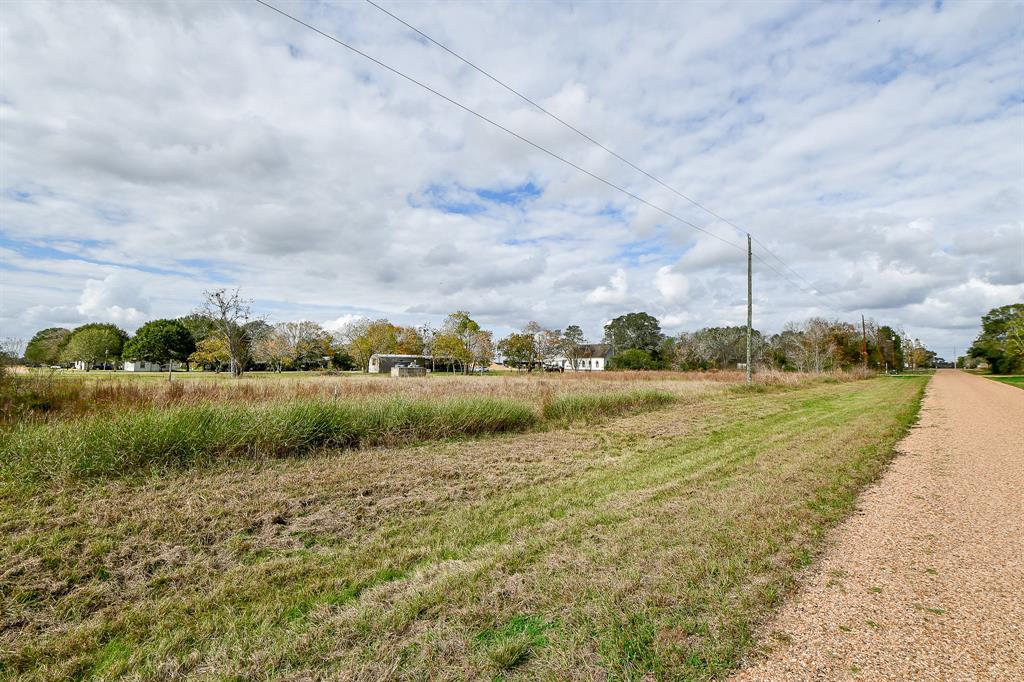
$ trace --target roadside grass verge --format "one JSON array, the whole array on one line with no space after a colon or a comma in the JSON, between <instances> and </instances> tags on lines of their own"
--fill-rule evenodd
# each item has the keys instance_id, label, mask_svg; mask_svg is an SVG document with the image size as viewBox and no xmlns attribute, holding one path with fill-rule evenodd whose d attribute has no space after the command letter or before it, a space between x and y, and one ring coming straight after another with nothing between
<instances>
[{"instance_id":1,"label":"roadside grass verge","mask_svg":"<svg viewBox=\"0 0 1024 682\"><path fill-rule=\"evenodd\" d=\"M390 397L353 401L311 399L260 404L238 403L205 403L122 412L111 416L92 416L51 424L21 424L0 435L0 483L12 488L31 487L50 480L67 481L138 474L157 475L168 471L204 466L219 460L258 460L304 455L317 450L382 446L530 430L551 422L591 420L664 406L677 399L673 394L648 389L610 393L553 396L540 410L526 402L500 398L468 397L433 400Z\"/></svg>"},{"instance_id":2,"label":"roadside grass verge","mask_svg":"<svg viewBox=\"0 0 1024 682\"><path fill-rule=\"evenodd\" d=\"M990 379L1019 388L1024 389L1024 375L1006 375L1002 376L989 376Z\"/></svg>"},{"instance_id":3,"label":"roadside grass verge","mask_svg":"<svg viewBox=\"0 0 1024 682\"><path fill-rule=\"evenodd\" d=\"M774 394L722 394L581 429L556 429L384 450L320 451L309 457L181 471L139 481L106 479L84 489L49 486L22 500L0 499L0 611L0 675L29 680L81 678L356 679L488 679L507 674L544 679L713 679L725 676L755 644L758 629L820 550L830 529L853 510L858 492L878 476L916 415L926 378L817 385Z\"/></svg>"}]
</instances>

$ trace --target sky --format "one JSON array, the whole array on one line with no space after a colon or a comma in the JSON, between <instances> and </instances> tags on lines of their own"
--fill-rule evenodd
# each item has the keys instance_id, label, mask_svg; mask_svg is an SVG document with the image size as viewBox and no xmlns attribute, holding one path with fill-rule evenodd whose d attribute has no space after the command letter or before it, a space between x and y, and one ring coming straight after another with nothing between
<instances>
[{"instance_id":1,"label":"sky","mask_svg":"<svg viewBox=\"0 0 1024 682\"><path fill-rule=\"evenodd\" d=\"M1024 300L1024 4L1019 2L835 3L382 2L383 6L727 221L708 214L621 162L365 2L276 2L281 8L731 245L638 202L255 2L54 3L9 1L0 5L0 335L28 338L39 328L108 320L130 331L148 319L188 314L211 287L239 288L269 322L310 319L335 329L357 316L436 326L449 311L464 310L500 336L533 320L557 329L576 323L595 341L610 318L641 309L658 317L667 333L746 323L746 231L754 235L754 326L769 333L814 315L860 322L860 316L901 327L946 358L971 342L987 309Z\"/></svg>"}]
</instances>

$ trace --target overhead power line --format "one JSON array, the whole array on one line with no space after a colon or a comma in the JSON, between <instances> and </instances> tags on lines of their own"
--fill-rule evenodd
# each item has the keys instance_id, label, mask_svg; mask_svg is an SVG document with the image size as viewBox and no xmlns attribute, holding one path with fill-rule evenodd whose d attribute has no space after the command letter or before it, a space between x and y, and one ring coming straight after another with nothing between
<instances>
[{"instance_id":1,"label":"overhead power line","mask_svg":"<svg viewBox=\"0 0 1024 682\"><path fill-rule=\"evenodd\" d=\"M690 196L678 190L661 179L623 156L551 111L536 101L450 48L372 0L364 0L369 4L452 56L557 122L628 166L689 203L742 233L751 234L746 230ZM760 240L751 235L753 240L757 243L786 269L814 289L814 285L791 267ZM788 281L790 281L756 254L753 256ZM807 293L816 294L815 290Z\"/></svg>"},{"instance_id":2,"label":"overhead power line","mask_svg":"<svg viewBox=\"0 0 1024 682\"><path fill-rule=\"evenodd\" d=\"M485 115L454 99L417 79L302 20L272 5L264 0L254 1L309 29L406 80L445 100L455 106L497 128L557 160L577 170L633 199L642 203L677 221L739 250L744 251L743 247L681 217L665 208L661 207L575 163L497 122Z\"/></svg>"},{"instance_id":3,"label":"overhead power line","mask_svg":"<svg viewBox=\"0 0 1024 682\"><path fill-rule=\"evenodd\" d=\"M537 143L417 79L345 42L334 36L263 0L254 1L387 70L448 102L453 105L568 166L637 201L693 229L709 236L742 252L746 252L746 248L737 243L724 238L680 216L581 166ZM808 291L755 253L753 257L782 279L803 292L813 295L814 291Z\"/></svg>"}]
</instances>

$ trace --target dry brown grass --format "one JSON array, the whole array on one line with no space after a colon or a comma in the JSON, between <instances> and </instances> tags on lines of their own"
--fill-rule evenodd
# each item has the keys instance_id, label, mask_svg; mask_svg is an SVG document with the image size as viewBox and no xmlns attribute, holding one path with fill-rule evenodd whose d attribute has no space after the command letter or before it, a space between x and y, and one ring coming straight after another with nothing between
<instances>
[{"instance_id":1,"label":"dry brown grass","mask_svg":"<svg viewBox=\"0 0 1024 682\"><path fill-rule=\"evenodd\" d=\"M876 475L911 417L923 380L883 380L747 395L710 383L675 382L692 389L667 410L582 428L425 446L322 453L305 459L230 464L139 481L113 481L40 491L28 499L0 501L0 672L31 679L134 676L144 680L183 677L321 679L479 679L505 672L546 679L716 676L730 668L749 643L750 632L817 548L826 529L849 511L855 492Z\"/></svg>"},{"instance_id":2,"label":"dry brown grass","mask_svg":"<svg viewBox=\"0 0 1024 682\"><path fill-rule=\"evenodd\" d=\"M740 384L746 380L743 371L680 372L628 372L530 373L484 376L434 375L424 380L395 380L382 375L351 374L335 375L308 373L253 373L239 380L208 373L179 373L169 383L163 375L134 375L102 373L33 371L15 374L1 392L0 422L59 419L142 408L228 402L255 403L325 398L351 400L397 395L413 398L435 399L466 396L508 398L542 405L551 396L583 391L591 393L610 392L646 388L686 394L694 390L685 384ZM794 387L822 380L821 375L765 370L754 375L757 385ZM831 380L848 381L867 377L855 372L823 375Z\"/></svg>"}]
</instances>

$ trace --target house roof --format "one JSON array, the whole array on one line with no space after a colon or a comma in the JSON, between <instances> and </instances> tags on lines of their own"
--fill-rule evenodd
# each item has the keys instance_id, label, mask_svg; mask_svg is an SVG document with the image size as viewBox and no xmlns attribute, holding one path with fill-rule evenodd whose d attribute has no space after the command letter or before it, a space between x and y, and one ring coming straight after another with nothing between
<instances>
[{"instance_id":1,"label":"house roof","mask_svg":"<svg viewBox=\"0 0 1024 682\"><path fill-rule=\"evenodd\" d=\"M432 357L428 355L416 354L373 354L370 358L410 358L417 359L422 358L429 359Z\"/></svg>"},{"instance_id":2,"label":"house roof","mask_svg":"<svg viewBox=\"0 0 1024 682\"><path fill-rule=\"evenodd\" d=\"M590 358L605 358L609 356L610 352L610 345L601 343L597 343L593 344L585 344L581 346L581 357Z\"/></svg>"}]
</instances>

